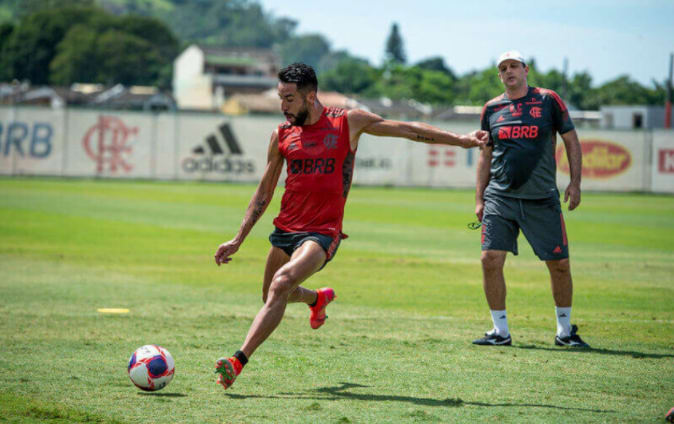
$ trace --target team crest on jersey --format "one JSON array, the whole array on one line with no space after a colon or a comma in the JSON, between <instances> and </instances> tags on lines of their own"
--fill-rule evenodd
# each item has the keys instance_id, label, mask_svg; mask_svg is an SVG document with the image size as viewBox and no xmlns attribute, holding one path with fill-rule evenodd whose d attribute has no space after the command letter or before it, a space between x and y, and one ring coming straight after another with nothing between
<instances>
[{"instance_id":1,"label":"team crest on jersey","mask_svg":"<svg viewBox=\"0 0 674 424\"><path fill-rule=\"evenodd\" d=\"M337 144L338 136L335 134L328 134L324 137L323 142L324 146L325 145L326 149L335 149L337 148Z\"/></svg>"}]
</instances>

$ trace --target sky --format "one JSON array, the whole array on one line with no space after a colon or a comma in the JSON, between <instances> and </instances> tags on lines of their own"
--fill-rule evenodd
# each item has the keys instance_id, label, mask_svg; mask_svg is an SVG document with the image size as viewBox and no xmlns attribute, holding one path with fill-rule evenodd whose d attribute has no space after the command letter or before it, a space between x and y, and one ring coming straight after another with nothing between
<instances>
[{"instance_id":1,"label":"sky","mask_svg":"<svg viewBox=\"0 0 674 424\"><path fill-rule=\"evenodd\" d=\"M567 58L569 75L583 71L589 72L595 87L624 74L650 88L654 79L662 83L669 75L670 54L674 52L674 0L566 0L562 1L500 0L466 0L462 1L438 0L342 0L336 1L258 0L265 10L277 17L288 17L298 21L297 34L320 33L330 41L333 50L345 49L351 54L368 60L373 65L381 65L384 55L385 43L393 23L398 23L409 64L434 56L441 56L452 70L459 75L475 70L481 70L493 64L502 52L516 48L527 58L535 58L538 69L546 72L553 68L561 71Z\"/></svg>"}]
</instances>

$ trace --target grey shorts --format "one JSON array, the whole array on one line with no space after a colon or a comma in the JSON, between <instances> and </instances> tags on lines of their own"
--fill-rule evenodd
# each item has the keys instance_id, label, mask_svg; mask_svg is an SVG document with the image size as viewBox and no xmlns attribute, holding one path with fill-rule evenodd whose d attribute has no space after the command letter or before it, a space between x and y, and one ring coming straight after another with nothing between
<instances>
[{"instance_id":1,"label":"grey shorts","mask_svg":"<svg viewBox=\"0 0 674 424\"><path fill-rule=\"evenodd\" d=\"M520 228L540 260L554 260L565 259L569 257L568 243L564 221L558 196L542 199L521 199L490 194L485 194L484 198L485 204L482 223L482 235L481 242L482 250L500 250L509 251L516 255L518 254L517 238Z\"/></svg>"}]
</instances>

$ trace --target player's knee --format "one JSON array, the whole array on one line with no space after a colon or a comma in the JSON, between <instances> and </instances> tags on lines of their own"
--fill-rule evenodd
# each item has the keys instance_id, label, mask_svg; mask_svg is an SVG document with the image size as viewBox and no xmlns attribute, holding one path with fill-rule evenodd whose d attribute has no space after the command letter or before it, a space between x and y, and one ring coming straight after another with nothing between
<instances>
[{"instance_id":1,"label":"player's knee","mask_svg":"<svg viewBox=\"0 0 674 424\"><path fill-rule=\"evenodd\" d=\"M502 268L504 264L505 256L499 252L496 252L487 250L482 252L481 257L481 261L482 265L485 270L496 270Z\"/></svg>"},{"instance_id":2,"label":"player's knee","mask_svg":"<svg viewBox=\"0 0 674 424\"><path fill-rule=\"evenodd\" d=\"M568 258L566 259L556 260L548 262L548 266L551 272L558 274L570 274L570 263Z\"/></svg>"},{"instance_id":3,"label":"player's knee","mask_svg":"<svg viewBox=\"0 0 674 424\"><path fill-rule=\"evenodd\" d=\"M276 297L280 297L287 298L290 293L294 287L293 279L291 277L289 273L280 271L274 277L271 283L269 290L269 296ZM266 295L262 295L266 303L268 296Z\"/></svg>"}]
</instances>

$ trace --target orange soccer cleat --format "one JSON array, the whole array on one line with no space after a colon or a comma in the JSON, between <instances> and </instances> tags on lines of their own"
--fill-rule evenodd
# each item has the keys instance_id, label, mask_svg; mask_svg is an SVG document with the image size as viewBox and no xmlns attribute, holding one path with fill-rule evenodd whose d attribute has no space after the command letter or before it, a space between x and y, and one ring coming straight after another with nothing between
<instances>
[{"instance_id":1,"label":"orange soccer cleat","mask_svg":"<svg viewBox=\"0 0 674 424\"><path fill-rule=\"evenodd\" d=\"M323 325L327 317L325 310L328 304L336 298L336 294L332 288L322 288L317 290L317 298L315 306L309 306L311 311L310 324L313 329L317 329Z\"/></svg>"},{"instance_id":2,"label":"orange soccer cleat","mask_svg":"<svg viewBox=\"0 0 674 424\"><path fill-rule=\"evenodd\" d=\"M230 387L234 382L237 376L240 374L243 367L241 363L238 359L234 357L228 358L221 358L216 361L215 368L215 373L219 374L218 377L217 383L221 385L226 389Z\"/></svg>"}]
</instances>

